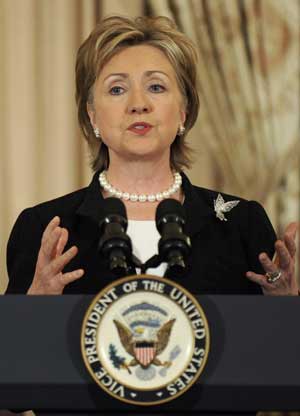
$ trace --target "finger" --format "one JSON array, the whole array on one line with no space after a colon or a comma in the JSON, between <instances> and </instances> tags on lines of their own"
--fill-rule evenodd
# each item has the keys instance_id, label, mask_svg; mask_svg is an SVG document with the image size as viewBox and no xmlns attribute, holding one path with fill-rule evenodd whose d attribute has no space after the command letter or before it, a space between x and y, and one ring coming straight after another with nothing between
<instances>
[{"instance_id":1,"label":"finger","mask_svg":"<svg viewBox=\"0 0 300 416\"><path fill-rule=\"evenodd\" d=\"M295 241L298 228L298 223L291 223L287 228L284 234L284 241L289 252L292 258L293 257L294 257L296 253L296 246Z\"/></svg>"},{"instance_id":2,"label":"finger","mask_svg":"<svg viewBox=\"0 0 300 416\"><path fill-rule=\"evenodd\" d=\"M287 250L288 250L291 257L294 258L296 253L296 244L293 238L288 235L285 235L284 238L284 242L286 246Z\"/></svg>"},{"instance_id":3,"label":"finger","mask_svg":"<svg viewBox=\"0 0 300 416\"><path fill-rule=\"evenodd\" d=\"M276 251L275 251L272 261L276 267L276 271L280 266L279 265L279 257Z\"/></svg>"},{"instance_id":4,"label":"finger","mask_svg":"<svg viewBox=\"0 0 300 416\"><path fill-rule=\"evenodd\" d=\"M39 273L46 267L55 256L55 251L56 245L59 239L61 231L60 227L56 227L52 232L49 238L49 233L47 239L43 239L42 242L38 255L38 258L36 266L36 271Z\"/></svg>"},{"instance_id":5,"label":"finger","mask_svg":"<svg viewBox=\"0 0 300 416\"><path fill-rule=\"evenodd\" d=\"M275 244L276 254L277 252L279 263L279 267L283 270L288 270L291 262L292 260L289 252L287 248L284 243L280 240L278 240Z\"/></svg>"},{"instance_id":6,"label":"finger","mask_svg":"<svg viewBox=\"0 0 300 416\"><path fill-rule=\"evenodd\" d=\"M61 272L66 265L75 257L78 252L78 248L75 246L73 246L60 256L56 258L45 268L45 272L44 272L46 275L53 276Z\"/></svg>"},{"instance_id":7,"label":"finger","mask_svg":"<svg viewBox=\"0 0 300 416\"><path fill-rule=\"evenodd\" d=\"M279 269L278 268L277 265L272 262L266 253L261 253L259 256L259 260L263 268L266 273L269 272L274 272Z\"/></svg>"},{"instance_id":8,"label":"finger","mask_svg":"<svg viewBox=\"0 0 300 416\"><path fill-rule=\"evenodd\" d=\"M65 286L70 283L80 278L84 275L84 271L83 269L79 269L74 271L62 274L60 278L61 278L62 285Z\"/></svg>"},{"instance_id":9,"label":"finger","mask_svg":"<svg viewBox=\"0 0 300 416\"><path fill-rule=\"evenodd\" d=\"M52 219L48 224L45 229L42 236L42 242L48 238L48 237L59 224L60 222L60 218L57 216L56 216L52 218Z\"/></svg>"},{"instance_id":10,"label":"finger","mask_svg":"<svg viewBox=\"0 0 300 416\"><path fill-rule=\"evenodd\" d=\"M61 255L62 254L68 240L68 230L64 228L62 228L60 237L57 244L56 249L55 257L57 257Z\"/></svg>"},{"instance_id":11,"label":"finger","mask_svg":"<svg viewBox=\"0 0 300 416\"><path fill-rule=\"evenodd\" d=\"M50 262L54 257L55 259L56 252L56 248L62 232L62 228L61 227L57 227L50 233L52 234L48 234L48 237L42 242L41 249L42 252L45 257L46 261Z\"/></svg>"},{"instance_id":12,"label":"finger","mask_svg":"<svg viewBox=\"0 0 300 416\"><path fill-rule=\"evenodd\" d=\"M258 284L262 287L264 288L268 286L266 279L267 278L263 275L248 271L246 274L247 278L253 282Z\"/></svg>"},{"instance_id":13,"label":"finger","mask_svg":"<svg viewBox=\"0 0 300 416\"><path fill-rule=\"evenodd\" d=\"M291 235L293 239L295 239L297 232L297 231L299 227L299 223L297 222L293 222L289 224L285 230L285 235L286 233Z\"/></svg>"}]
</instances>

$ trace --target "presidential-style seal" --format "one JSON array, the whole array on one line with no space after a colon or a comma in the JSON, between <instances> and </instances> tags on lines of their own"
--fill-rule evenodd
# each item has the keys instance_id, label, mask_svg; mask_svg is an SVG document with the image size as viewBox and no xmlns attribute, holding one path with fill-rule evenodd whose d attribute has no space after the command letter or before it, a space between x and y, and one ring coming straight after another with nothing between
<instances>
[{"instance_id":1,"label":"presidential-style seal","mask_svg":"<svg viewBox=\"0 0 300 416\"><path fill-rule=\"evenodd\" d=\"M209 349L209 331L206 318L202 309L195 298L184 288L168 279L150 275L137 275L117 280L96 295L88 309L84 318L81 335L81 350L86 367L97 384L108 393L119 400L140 405L156 405L172 400L185 392L197 380L205 365Z\"/></svg>"}]
</instances>

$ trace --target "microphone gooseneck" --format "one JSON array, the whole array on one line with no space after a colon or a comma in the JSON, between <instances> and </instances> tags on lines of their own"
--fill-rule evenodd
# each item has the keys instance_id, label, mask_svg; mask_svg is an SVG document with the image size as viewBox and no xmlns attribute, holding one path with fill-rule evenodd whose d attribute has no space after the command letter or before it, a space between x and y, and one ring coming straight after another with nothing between
<instances>
[{"instance_id":1,"label":"microphone gooseneck","mask_svg":"<svg viewBox=\"0 0 300 416\"><path fill-rule=\"evenodd\" d=\"M108 259L110 269L117 277L125 276L132 271L131 267L134 262L133 258L131 241L129 237L126 233L127 227L128 225L125 205L119 200L121 199L111 197L104 200L104 205L105 217L101 220L99 224L101 236L98 247L98 249L103 256Z\"/></svg>"},{"instance_id":2,"label":"microphone gooseneck","mask_svg":"<svg viewBox=\"0 0 300 416\"><path fill-rule=\"evenodd\" d=\"M159 255L162 261L166 261L168 265L168 269L172 272L181 273L186 269L186 260L191 250L190 238L184 234L185 220L185 212L183 206L177 201L173 199L166 199L159 204L156 211L156 225L161 237L158 244Z\"/></svg>"}]
</instances>

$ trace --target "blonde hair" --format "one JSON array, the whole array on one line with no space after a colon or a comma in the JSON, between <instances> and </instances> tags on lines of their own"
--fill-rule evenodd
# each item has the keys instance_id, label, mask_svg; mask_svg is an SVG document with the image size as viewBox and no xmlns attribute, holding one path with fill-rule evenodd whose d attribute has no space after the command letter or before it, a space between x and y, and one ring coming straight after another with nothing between
<instances>
[{"instance_id":1,"label":"blonde hair","mask_svg":"<svg viewBox=\"0 0 300 416\"><path fill-rule=\"evenodd\" d=\"M178 30L174 22L165 16L128 18L120 16L111 16L104 19L99 23L80 47L77 54L76 65L76 100L78 108L78 116L79 124L90 148L92 157L91 164L94 171L105 169L109 166L109 158L107 146L96 137L87 112L87 104L93 104L93 86L105 64L121 50L131 46L146 44L160 49L169 60L175 71L179 89L182 95L186 114L185 133L181 136L177 135L171 146L170 166L174 169L180 171L184 167L189 168L191 164L190 149L186 142L186 135L193 126L197 118L199 109L199 98L197 88L197 55L196 48L188 37Z\"/></svg>"}]
</instances>

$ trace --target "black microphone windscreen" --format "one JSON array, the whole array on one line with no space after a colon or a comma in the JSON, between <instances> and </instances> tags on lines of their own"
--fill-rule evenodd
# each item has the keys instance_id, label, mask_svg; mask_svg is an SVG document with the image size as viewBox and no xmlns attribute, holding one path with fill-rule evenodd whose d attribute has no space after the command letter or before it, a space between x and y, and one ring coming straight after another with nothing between
<instances>
[{"instance_id":1,"label":"black microphone windscreen","mask_svg":"<svg viewBox=\"0 0 300 416\"><path fill-rule=\"evenodd\" d=\"M103 205L105 215L118 215L126 219L127 219L127 217L126 208L124 204L120 199L114 197L104 198Z\"/></svg>"},{"instance_id":2,"label":"black microphone windscreen","mask_svg":"<svg viewBox=\"0 0 300 416\"><path fill-rule=\"evenodd\" d=\"M161 201L157 208L156 213L156 224L160 223L161 219L167 215L174 215L174 214L182 218L185 222L185 212L184 208L180 202L174 199L166 199L162 201Z\"/></svg>"}]
</instances>

